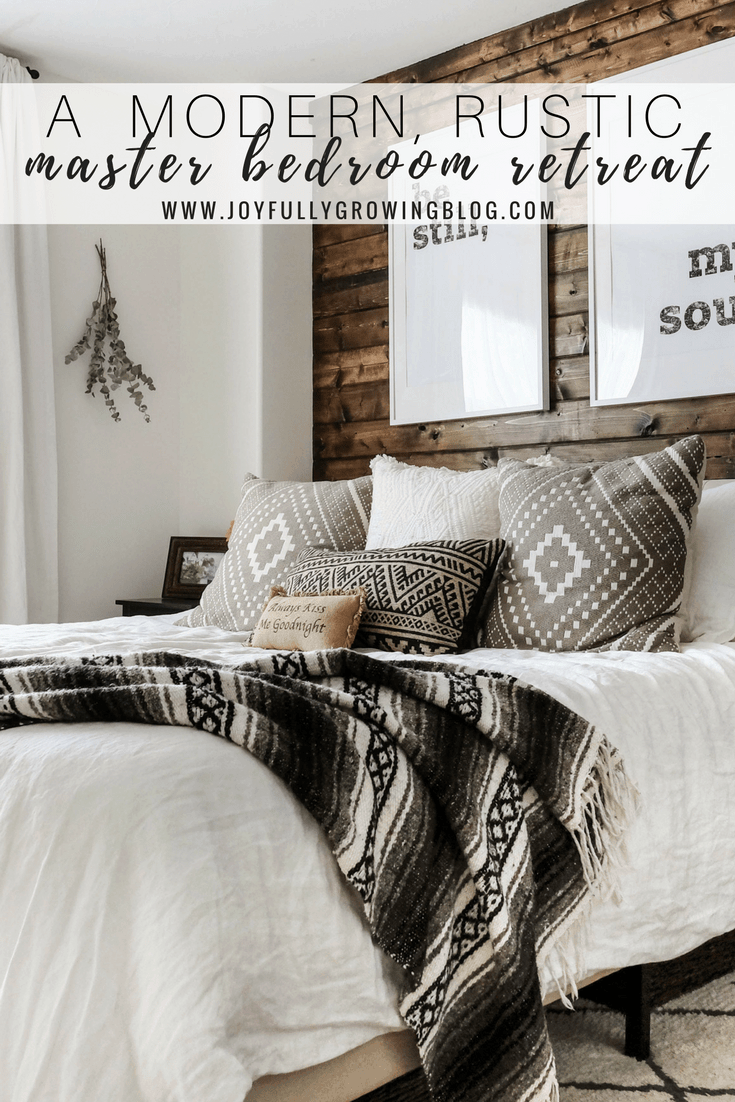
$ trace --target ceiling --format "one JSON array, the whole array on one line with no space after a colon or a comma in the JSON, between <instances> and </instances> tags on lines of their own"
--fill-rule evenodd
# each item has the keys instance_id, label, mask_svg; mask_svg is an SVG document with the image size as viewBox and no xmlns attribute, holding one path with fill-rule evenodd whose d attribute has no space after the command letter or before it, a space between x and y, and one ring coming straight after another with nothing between
<instances>
[{"instance_id":1,"label":"ceiling","mask_svg":"<svg viewBox=\"0 0 735 1102\"><path fill-rule=\"evenodd\" d=\"M454 4L439 0L279 0L123 0L0 0L0 52L13 55L40 71L42 80L93 82L333 82L347 84L363 81L551 12L564 4L564 0L462 0Z\"/></svg>"}]
</instances>

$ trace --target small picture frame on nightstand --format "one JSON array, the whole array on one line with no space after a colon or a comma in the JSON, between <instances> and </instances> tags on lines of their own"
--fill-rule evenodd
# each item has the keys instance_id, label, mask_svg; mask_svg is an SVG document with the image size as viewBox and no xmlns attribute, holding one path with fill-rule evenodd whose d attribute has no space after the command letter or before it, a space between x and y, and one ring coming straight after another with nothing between
<instances>
[{"instance_id":1,"label":"small picture frame on nightstand","mask_svg":"<svg viewBox=\"0 0 735 1102\"><path fill-rule=\"evenodd\" d=\"M219 537L179 537L171 537L162 594L162 598L190 598L195 601L214 577L217 568L227 549L227 539Z\"/></svg>"}]
</instances>

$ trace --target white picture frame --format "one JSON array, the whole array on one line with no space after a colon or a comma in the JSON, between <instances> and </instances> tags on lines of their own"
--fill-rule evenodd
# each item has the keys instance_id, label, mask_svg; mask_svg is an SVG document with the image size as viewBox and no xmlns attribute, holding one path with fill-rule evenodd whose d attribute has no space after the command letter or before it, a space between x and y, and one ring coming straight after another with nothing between
<instances>
[{"instance_id":1,"label":"white picture frame","mask_svg":"<svg viewBox=\"0 0 735 1102\"><path fill-rule=\"evenodd\" d=\"M536 178L523 193L523 203L511 187L482 203L466 201L477 194L454 175L445 178L434 171L412 185L411 193L394 193L394 198L434 203L436 218L427 217L425 222L389 226L390 344L390 423L409 424L536 411L549 408L547 225L523 219L540 215L547 190ZM527 163L537 163L543 150L538 98L524 97L524 101L505 108L505 125L520 135L513 152ZM480 168L495 163L503 146L491 123L494 111L487 114L485 135L481 139L473 128L462 136L462 148ZM437 164L456 149L451 128L433 132L428 139ZM439 219L446 208L458 212L464 201L464 220ZM395 146L405 162L413 155L411 143Z\"/></svg>"},{"instance_id":2,"label":"white picture frame","mask_svg":"<svg viewBox=\"0 0 735 1102\"><path fill-rule=\"evenodd\" d=\"M549 408L547 294L547 226L490 223L398 225L390 226L390 364L391 424L404 424L516 413Z\"/></svg>"},{"instance_id":3,"label":"white picture frame","mask_svg":"<svg viewBox=\"0 0 735 1102\"><path fill-rule=\"evenodd\" d=\"M604 195L589 193L591 209L596 206L595 224L590 224L589 261L590 299L590 405L595 406L641 403L735 393L735 225L615 225L615 212ZM735 39L696 49L607 79L599 84L691 84L701 101L716 94L716 82L729 82L735 62Z\"/></svg>"},{"instance_id":4,"label":"white picture frame","mask_svg":"<svg viewBox=\"0 0 735 1102\"><path fill-rule=\"evenodd\" d=\"M735 226L634 226L596 225L591 228L590 275L591 354L590 359L590 401L593 406L640 403L734 393L735 382Z\"/></svg>"}]
</instances>

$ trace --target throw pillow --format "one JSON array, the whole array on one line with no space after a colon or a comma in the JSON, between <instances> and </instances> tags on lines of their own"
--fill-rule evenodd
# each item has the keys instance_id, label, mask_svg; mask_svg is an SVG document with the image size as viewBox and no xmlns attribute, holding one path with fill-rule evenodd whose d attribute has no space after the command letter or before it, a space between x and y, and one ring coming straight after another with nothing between
<instances>
[{"instance_id":1,"label":"throw pillow","mask_svg":"<svg viewBox=\"0 0 735 1102\"><path fill-rule=\"evenodd\" d=\"M370 462L373 475L373 498L366 547L370 549L385 547L393 548L420 542L438 540L494 539L499 536L500 522L498 507L499 486L496 467L466 472L407 464L385 455L379 455Z\"/></svg>"},{"instance_id":2,"label":"throw pillow","mask_svg":"<svg viewBox=\"0 0 735 1102\"><path fill-rule=\"evenodd\" d=\"M365 605L365 590L344 591L288 594L282 586L272 587L271 594L250 641L252 646L266 649L305 650L348 648L352 646Z\"/></svg>"},{"instance_id":3,"label":"throw pillow","mask_svg":"<svg viewBox=\"0 0 735 1102\"><path fill-rule=\"evenodd\" d=\"M701 437L695 435L653 454L609 462L545 469L512 460L499 462L501 533L509 545L507 558L480 641L483 646L555 650L614 649L648 651L678 650L676 615L681 605L688 543L701 490L706 451Z\"/></svg>"},{"instance_id":4,"label":"throw pillow","mask_svg":"<svg viewBox=\"0 0 735 1102\"><path fill-rule=\"evenodd\" d=\"M546 468L555 467L559 468L566 467L570 465L569 461L563 459L548 453L544 453L537 456L526 458L525 462L530 465Z\"/></svg>"},{"instance_id":5,"label":"throw pillow","mask_svg":"<svg viewBox=\"0 0 735 1102\"><path fill-rule=\"evenodd\" d=\"M233 631L254 630L272 586L280 583L301 550L310 545L319 544L333 549L350 550L364 547L370 512L372 481L369 476L347 481L306 483L264 480L247 476L227 551L212 582L203 593L200 605L177 622L190 626L210 625Z\"/></svg>"},{"instance_id":6,"label":"throw pillow","mask_svg":"<svg viewBox=\"0 0 735 1102\"><path fill-rule=\"evenodd\" d=\"M407 653L434 655L451 652L473 646L485 595L493 580L504 546L501 540L487 541L470 540L466 541L432 541L394 549L375 549L351 553L312 548L303 551L287 576L287 592L360 586L365 588L366 604L356 641L357 645Z\"/></svg>"},{"instance_id":7,"label":"throw pillow","mask_svg":"<svg viewBox=\"0 0 735 1102\"><path fill-rule=\"evenodd\" d=\"M698 640L722 643L735 640L735 554L733 550L735 531L735 480L714 480L705 483L695 528L692 551L692 576L683 637L686 641Z\"/></svg>"}]
</instances>

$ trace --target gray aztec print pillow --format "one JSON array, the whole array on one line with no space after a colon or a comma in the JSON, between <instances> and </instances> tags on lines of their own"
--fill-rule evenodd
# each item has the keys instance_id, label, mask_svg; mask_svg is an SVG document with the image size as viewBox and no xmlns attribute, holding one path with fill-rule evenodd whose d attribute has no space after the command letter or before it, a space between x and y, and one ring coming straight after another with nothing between
<instances>
[{"instance_id":1,"label":"gray aztec print pillow","mask_svg":"<svg viewBox=\"0 0 735 1102\"><path fill-rule=\"evenodd\" d=\"M350 550L364 547L369 522L373 480L368 476L346 481L308 483L264 480L248 476L243 489L227 551L212 582L203 593L200 605L176 622L190 626L210 625L233 631L254 631L272 587L283 582L290 567L304 547L317 544L333 549Z\"/></svg>"},{"instance_id":2,"label":"gray aztec print pillow","mask_svg":"<svg viewBox=\"0 0 735 1102\"><path fill-rule=\"evenodd\" d=\"M705 462L705 447L702 438L694 435L656 453L603 463L541 468L505 458L499 461L501 536L508 542L508 549L487 621L479 634L481 646L559 651L616 649L644 651L678 651L678 633L688 547L701 491Z\"/></svg>"}]
</instances>

